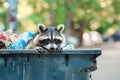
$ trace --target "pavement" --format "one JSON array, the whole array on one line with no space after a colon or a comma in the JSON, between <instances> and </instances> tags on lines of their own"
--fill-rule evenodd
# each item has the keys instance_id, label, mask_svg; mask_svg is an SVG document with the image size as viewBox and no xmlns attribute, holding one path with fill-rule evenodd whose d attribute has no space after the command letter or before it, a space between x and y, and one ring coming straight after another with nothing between
<instances>
[{"instance_id":1,"label":"pavement","mask_svg":"<svg viewBox=\"0 0 120 80\"><path fill-rule=\"evenodd\" d=\"M120 42L113 42L109 43L103 43L103 44L99 46L95 46L101 48L102 50L102 55L97 58L97 70L93 72L92 71L92 76L93 80L120 80Z\"/></svg>"}]
</instances>

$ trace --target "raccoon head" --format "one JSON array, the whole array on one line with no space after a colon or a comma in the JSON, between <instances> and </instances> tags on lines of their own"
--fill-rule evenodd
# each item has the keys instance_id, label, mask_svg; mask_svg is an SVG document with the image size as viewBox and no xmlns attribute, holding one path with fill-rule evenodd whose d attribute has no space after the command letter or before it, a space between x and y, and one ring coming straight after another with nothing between
<instances>
[{"instance_id":1,"label":"raccoon head","mask_svg":"<svg viewBox=\"0 0 120 80\"><path fill-rule=\"evenodd\" d=\"M64 41L64 38L62 34L64 29L64 25L63 24L59 25L56 27L48 27L48 28L44 25L43 24L39 24L38 26L39 34L35 37L34 41L36 44L37 45L41 45L50 50L56 50L59 46L60 48L63 43Z\"/></svg>"}]
</instances>

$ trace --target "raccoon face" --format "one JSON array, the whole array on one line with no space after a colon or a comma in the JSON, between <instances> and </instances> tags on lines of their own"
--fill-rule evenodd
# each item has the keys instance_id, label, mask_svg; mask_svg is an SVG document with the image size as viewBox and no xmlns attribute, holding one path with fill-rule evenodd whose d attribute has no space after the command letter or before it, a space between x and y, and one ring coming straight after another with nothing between
<instances>
[{"instance_id":1,"label":"raccoon face","mask_svg":"<svg viewBox=\"0 0 120 80\"><path fill-rule=\"evenodd\" d=\"M64 41L64 37L63 37L62 33L64 29L64 25L63 24L59 25L55 28L56 27L48 27L48 28L43 25L44 24L39 24L38 26L39 34L35 37L34 41L36 44L37 45L41 45L50 50L54 50L59 47L61 47L61 45Z\"/></svg>"}]
</instances>

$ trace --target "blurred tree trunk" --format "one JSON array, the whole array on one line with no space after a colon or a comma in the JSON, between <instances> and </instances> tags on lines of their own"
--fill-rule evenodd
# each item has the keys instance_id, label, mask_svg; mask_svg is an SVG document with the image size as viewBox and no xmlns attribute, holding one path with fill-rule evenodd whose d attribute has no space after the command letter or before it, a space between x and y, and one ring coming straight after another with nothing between
<instances>
[{"instance_id":1,"label":"blurred tree trunk","mask_svg":"<svg viewBox=\"0 0 120 80\"><path fill-rule=\"evenodd\" d=\"M64 3L64 4L66 8L66 16L65 29L66 37L66 41L69 41L67 39L69 38L67 38L71 33L70 34L71 29L70 31L72 20L72 15L69 9L68 3L67 0L65 0Z\"/></svg>"},{"instance_id":2,"label":"blurred tree trunk","mask_svg":"<svg viewBox=\"0 0 120 80\"><path fill-rule=\"evenodd\" d=\"M66 17L66 23L65 24L66 28L65 33L66 31L66 36L69 36L70 35L70 31L72 20L72 14L68 11L67 10Z\"/></svg>"},{"instance_id":3,"label":"blurred tree trunk","mask_svg":"<svg viewBox=\"0 0 120 80\"><path fill-rule=\"evenodd\" d=\"M75 30L73 26L75 25L73 25L74 23L72 25L72 13L70 12L67 0L65 0L64 3L67 11L66 12L66 24L65 22L66 30L65 29L66 37L66 42L68 38L67 38L69 35L78 37L79 39L78 47L80 47L82 45L83 39L83 34L88 23L87 21L83 19L80 24L80 29L77 31Z\"/></svg>"},{"instance_id":4,"label":"blurred tree trunk","mask_svg":"<svg viewBox=\"0 0 120 80\"><path fill-rule=\"evenodd\" d=\"M88 22L87 21L83 19L80 25L80 29L78 35L79 33L78 38L79 36L80 45L78 46L82 46L83 40L83 34L85 30L87 25L88 25Z\"/></svg>"},{"instance_id":5,"label":"blurred tree trunk","mask_svg":"<svg viewBox=\"0 0 120 80\"><path fill-rule=\"evenodd\" d=\"M49 25L54 26L55 24L55 18L54 15L55 17L54 12L54 5L53 7L54 3L54 0L51 0L50 3L50 18L51 24Z\"/></svg>"},{"instance_id":6,"label":"blurred tree trunk","mask_svg":"<svg viewBox=\"0 0 120 80\"><path fill-rule=\"evenodd\" d=\"M17 31L17 24L18 26L17 17L17 10L18 0L8 0L9 7L8 16L8 28L10 28L14 30L16 33Z\"/></svg>"}]
</instances>

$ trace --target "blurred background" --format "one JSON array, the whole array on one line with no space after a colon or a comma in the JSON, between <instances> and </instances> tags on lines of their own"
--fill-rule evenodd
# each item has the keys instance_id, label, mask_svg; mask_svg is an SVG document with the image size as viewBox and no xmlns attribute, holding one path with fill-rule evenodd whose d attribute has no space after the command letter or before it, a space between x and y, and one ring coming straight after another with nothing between
<instances>
[{"instance_id":1,"label":"blurred background","mask_svg":"<svg viewBox=\"0 0 120 80\"><path fill-rule=\"evenodd\" d=\"M119 74L120 76L120 61L119 63L120 57L120 41L119 43L120 37L120 0L0 0L0 31L3 31L8 29L11 28L17 33L21 33L26 31L30 31L35 32L37 29L37 25L38 23L42 23L46 25L47 26L56 26L60 24L64 24L65 26L65 31L64 31L67 41L67 43L71 43L75 45L76 48L90 48L94 47L95 48L97 47L102 48L102 54L103 55L98 58L98 70L94 72L93 80L108 80L106 79L113 80L118 80L120 79Z\"/></svg>"}]
</instances>

